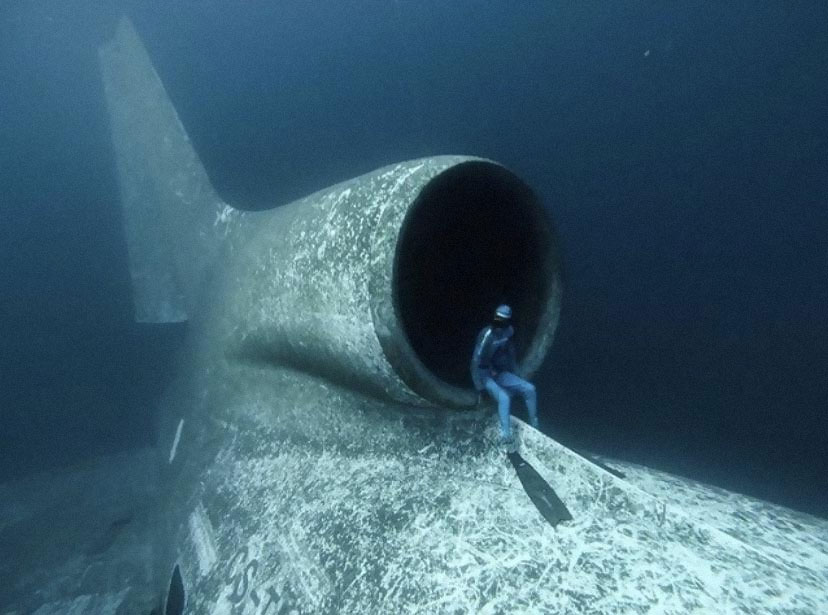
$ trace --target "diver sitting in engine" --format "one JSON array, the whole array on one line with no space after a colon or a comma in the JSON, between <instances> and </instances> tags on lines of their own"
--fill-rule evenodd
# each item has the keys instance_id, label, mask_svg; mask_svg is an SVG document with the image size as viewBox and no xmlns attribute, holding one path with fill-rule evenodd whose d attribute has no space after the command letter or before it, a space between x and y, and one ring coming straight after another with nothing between
<instances>
[{"instance_id":1,"label":"diver sitting in engine","mask_svg":"<svg viewBox=\"0 0 828 615\"><path fill-rule=\"evenodd\" d=\"M492 324L484 328L478 335L471 363L471 374L474 385L478 392L487 391L497 402L500 421L500 431L501 443L511 450L514 445L511 431L510 412L511 396L517 394L523 397L528 411L530 425L538 427L536 391L534 385L515 374L517 367L515 349L513 339L514 329L511 324L512 310L508 305L501 305L496 310Z\"/></svg>"}]
</instances>

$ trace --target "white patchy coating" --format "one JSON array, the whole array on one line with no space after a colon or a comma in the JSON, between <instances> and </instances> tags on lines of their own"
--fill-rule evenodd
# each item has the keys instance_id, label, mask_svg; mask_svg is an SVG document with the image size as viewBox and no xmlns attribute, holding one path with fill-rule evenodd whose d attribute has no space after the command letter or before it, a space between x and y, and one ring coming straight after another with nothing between
<instances>
[{"instance_id":1,"label":"white patchy coating","mask_svg":"<svg viewBox=\"0 0 828 615\"><path fill-rule=\"evenodd\" d=\"M605 460L609 464L625 473L628 481L650 494L681 509L688 515L741 541L755 546L769 555L782 561L788 561L795 565L805 562L808 566L821 573L826 587L828 587L828 520L792 510L757 499L636 464L615 460Z\"/></svg>"},{"instance_id":2,"label":"white patchy coating","mask_svg":"<svg viewBox=\"0 0 828 615\"><path fill-rule=\"evenodd\" d=\"M185 414L189 436L181 441L181 418L167 461L182 460L165 469L158 575L168 577L173 561L179 561L191 613L269 613L486 612L547 610L554 604L584 605L584 579L611 608L623 608L618 592L585 573L571 584L557 582L565 560L568 574L580 574L581 558L563 558L554 548L583 544L581 532L550 532L489 440L495 431L423 406L467 403L472 394L435 381L412 352L396 318L392 291L394 258L404 218L423 187L445 170L469 162L488 165L493 175L505 170L489 161L450 156L400 163L339 185L272 212L240 215L218 199L131 25L124 19L101 58L125 205L131 211L130 254L149 317L160 299L181 301L190 320L190 351L162 404L170 422ZM570 543L557 544L555 536L569 536Z\"/></svg>"},{"instance_id":3,"label":"white patchy coating","mask_svg":"<svg viewBox=\"0 0 828 615\"><path fill-rule=\"evenodd\" d=\"M200 317L190 359L166 402L168 413L185 408L193 422L168 485L171 544L180 558L190 612L265 615L272 612L323 613L714 613L745 612L828 613L823 560L781 556L751 535L737 536L600 469L532 429L516 425L523 455L558 493L575 519L554 529L540 516L495 442L493 419L475 420L431 408L400 374L399 367L417 369L417 361L401 352L391 290L394 256L403 219L418 191L440 172L467 159L447 157L401 164L349 181L271 213L245 216L249 224L229 234L223 249L227 266L211 282L208 312ZM215 558L202 548L202 529L213 526ZM204 502L203 520L193 521L192 502ZM169 458L174 458L183 419Z\"/></svg>"},{"instance_id":4,"label":"white patchy coating","mask_svg":"<svg viewBox=\"0 0 828 615\"><path fill-rule=\"evenodd\" d=\"M300 538L303 532L297 521L294 521L291 528L278 541L281 559L285 564L286 574L293 588L302 595L303 601L314 609L322 608L323 597L330 594L333 590L333 584L323 568L315 563L315 554Z\"/></svg>"},{"instance_id":5,"label":"white patchy coating","mask_svg":"<svg viewBox=\"0 0 828 615\"><path fill-rule=\"evenodd\" d=\"M213 527L204 509L203 505L199 503L189 517L190 538L196 554L198 566L202 576L207 574L216 563L217 557Z\"/></svg>"},{"instance_id":6,"label":"white patchy coating","mask_svg":"<svg viewBox=\"0 0 828 615\"><path fill-rule=\"evenodd\" d=\"M535 509L502 452L495 445L495 416L420 421L394 418L378 423L360 440L350 440L347 431L361 424L318 413L283 413L275 420L265 394L259 402L237 410L248 422L247 432L219 451L211 472L225 507L219 516L229 522L215 528L219 561L234 563L216 567L210 578L219 591L191 596L191 612L261 615L276 606L301 613L729 613L733 612L828 613L823 570L809 562L781 561L760 544L740 540L606 472L517 420L515 426L522 454L555 489L575 518L553 529ZM350 403L338 390L321 381L302 380L301 396L320 399L320 409ZM287 436L279 422L300 423L304 420L316 424L318 440ZM273 372L274 387L289 388L289 375ZM244 592L238 581L247 570ZM340 433L338 442L325 434Z\"/></svg>"},{"instance_id":7,"label":"white patchy coating","mask_svg":"<svg viewBox=\"0 0 828 615\"><path fill-rule=\"evenodd\" d=\"M267 347L268 359L325 375L334 380L350 380L398 401L423 405L427 403L404 383L386 355L381 338L393 335L384 323L393 316L391 271L401 222L420 189L441 172L470 158L446 157L400 163L348 181L259 217L250 236L230 235L230 250L236 257L221 294L229 301L222 311L225 344L243 354L251 353L250 344Z\"/></svg>"},{"instance_id":8,"label":"white patchy coating","mask_svg":"<svg viewBox=\"0 0 828 615\"><path fill-rule=\"evenodd\" d=\"M179 422L177 426L176 431L170 451L168 463L172 463L176 455L177 450L181 435L184 422L183 417Z\"/></svg>"}]
</instances>

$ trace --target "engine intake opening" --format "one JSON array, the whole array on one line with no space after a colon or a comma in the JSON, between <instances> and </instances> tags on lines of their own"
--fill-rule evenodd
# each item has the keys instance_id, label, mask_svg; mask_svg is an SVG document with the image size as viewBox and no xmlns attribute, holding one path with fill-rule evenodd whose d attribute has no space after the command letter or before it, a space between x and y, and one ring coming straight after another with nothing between
<instances>
[{"instance_id":1,"label":"engine intake opening","mask_svg":"<svg viewBox=\"0 0 828 615\"><path fill-rule=\"evenodd\" d=\"M452 167L427 184L411 207L402 228L395 259L394 278L394 306L410 345L424 366L445 383L466 389L472 387L469 364L477 332L491 321L495 308L503 302L512 306L518 361L523 361L541 326L549 324L548 312L552 303L557 311L559 287L559 261L554 231L542 205L524 182L501 166L483 161L472 161ZM552 326L558 321L556 310Z\"/></svg>"}]
</instances>

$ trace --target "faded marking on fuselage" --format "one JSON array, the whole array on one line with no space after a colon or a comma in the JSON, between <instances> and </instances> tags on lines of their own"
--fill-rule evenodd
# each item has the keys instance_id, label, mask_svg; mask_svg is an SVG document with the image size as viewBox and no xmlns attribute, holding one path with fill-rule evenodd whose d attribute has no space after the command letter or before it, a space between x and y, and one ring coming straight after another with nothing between
<instances>
[{"instance_id":1,"label":"faded marking on fuselage","mask_svg":"<svg viewBox=\"0 0 828 615\"><path fill-rule=\"evenodd\" d=\"M320 611L333 590L333 584L327 575L314 560L308 549L297 536L302 529L294 526L288 534L280 536L275 544L252 540L235 553L228 563L224 577L226 588L218 602L213 608L213 615L288 615L296 612L300 605L310 609L307 613ZM261 559L261 553L268 553L265 558Z\"/></svg>"},{"instance_id":2,"label":"faded marking on fuselage","mask_svg":"<svg viewBox=\"0 0 828 615\"><path fill-rule=\"evenodd\" d=\"M234 615L287 615L285 608L289 608L294 601L288 596L283 595L272 586L263 585L261 579L261 563L257 554L258 547L249 543L233 555L229 563L225 580L227 587L225 592L214 610L214 615L227 613Z\"/></svg>"},{"instance_id":3,"label":"faded marking on fuselage","mask_svg":"<svg viewBox=\"0 0 828 615\"><path fill-rule=\"evenodd\" d=\"M217 561L217 553L213 527L202 504L200 502L189 517L190 536L194 547L198 563L200 574L204 576L208 574Z\"/></svg>"},{"instance_id":4,"label":"faded marking on fuselage","mask_svg":"<svg viewBox=\"0 0 828 615\"><path fill-rule=\"evenodd\" d=\"M182 418L179 423L177 427L176 432L169 456L169 462L171 464L175 457L180 439L184 422L184 419Z\"/></svg>"}]
</instances>

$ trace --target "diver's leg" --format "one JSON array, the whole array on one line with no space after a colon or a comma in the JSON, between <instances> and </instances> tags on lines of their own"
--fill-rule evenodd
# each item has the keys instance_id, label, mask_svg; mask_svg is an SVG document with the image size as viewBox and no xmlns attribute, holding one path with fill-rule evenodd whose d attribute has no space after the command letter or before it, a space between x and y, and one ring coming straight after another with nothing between
<instances>
[{"instance_id":1,"label":"diver's leg","mask_svg":"<svg viewBox=\"0 0 828 615\"><path fill-rule=\"evenodd\" d=\"M486 389L489 393L498 403L498 410L500 421L501 438L507 441L511 436L510 409L510 398L507 392L496 383L494 379L488 378L485 383Z\"/></svg>"},{"instance_id":2,"label":"diver's leg","mask_svg":"<svg viewBox=\"0 0 828 615\"><path fill-rule=\"evenodd\" d=\"M497 376L497 384L510 393L513 392L517 393L523 398L527 408L530 426L538 429L537 403L537 397L536 390L533 384L525 380L510 372L503 372Z\"/></svg>"}]
</instances>

